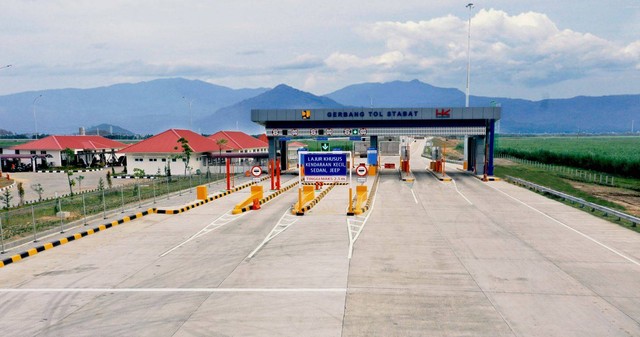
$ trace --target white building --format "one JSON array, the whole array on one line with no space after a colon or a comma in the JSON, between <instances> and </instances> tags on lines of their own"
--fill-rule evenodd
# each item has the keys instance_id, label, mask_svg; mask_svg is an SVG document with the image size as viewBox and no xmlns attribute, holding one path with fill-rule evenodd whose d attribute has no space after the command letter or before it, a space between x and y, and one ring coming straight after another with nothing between
<instances>
[{"instance_id":1,"label":"white building","mask_svg":"<svg viewBox=\"0 0 640 337\"><path fill-rule=\"evenodd\" d=\"M169 169L172 175L182 175L191 173L194 174L198 171L203 172L207 172L208 160L210 154L219 152L220 148L215 141L189 130L177 129L170 129L159 134L120 150L119 153L126 156L128 173L132 175L135 169L141 169L148 175L165 175ZM183 145L179 140L184 138L192 152L186 170L185 169L186 159L184 158ZM227 150L223 147L223 153Z\"/></svg>"}]
</instances>

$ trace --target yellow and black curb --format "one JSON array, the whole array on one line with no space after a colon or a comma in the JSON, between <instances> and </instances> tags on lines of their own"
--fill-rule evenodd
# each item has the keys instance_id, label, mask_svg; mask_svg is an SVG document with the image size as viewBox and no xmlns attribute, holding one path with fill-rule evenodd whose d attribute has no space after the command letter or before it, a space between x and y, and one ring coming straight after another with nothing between
<instances>
[{"instance_id":1,"label":"yellow and black curb","mask_svg":"<svg viewBox=\"0 0 640 337\"><path fill-rule=\"evenodd\" d=\"M441 173L438 173L432 170L428 169L427 171L432 174L432 176L439 180L445 182L449 182L453 180L448 176L447 175L443 176L442 175Z\"/></svg>"},{"instance_id":2,"label":"yellow and black curb","mask_svg":"<svg viewBox=\"0 0 640 337\"><path fill-rule=\"evenodd\" d=\"M362 214L368 211L371 206L373 198L374 198L375 194L377 191L377 185L379 181L379 177L377 174L374 182L372 186L371 193L369 193L369 196L366 203L365 204L361 209L361 214ZM347 214L350 215L356 215L354 214Z\"/></svg>"},{"instance_id":3,"label":"yellow and black curb","mask_svg":"<svg viewBox=\"0 0 640 337\"><path fill-rule=\"evenodd\" d=\"M100 225L92 229L83 232L77 233L67 237L32 248L19 254L14 255L9 258L0 261L0 268L12 263L17 262L23 259L41 252L82 238L119 225L150 214L155 213L156 209L152 208L145 211L126 216L121 219Z\"/></svg>"},{"instance_id":4,"label":"yellow and black curb","mask_svg":"<svg viewBox=\"0 0 640 337\"><path fill-rule=\"evenodd\" d=\"M221 198L230 194L241 190L245 188L256 184L256 182L250 182L234 188L232 189L207 198L208 199L198 201L185 206L178 209L157 209L156 213L161 214L177 214L185 212L194 208L205 204L217 199ZM269 178L268 176L261 178L260 182Z\"/></svg>"},{"instance_id":5,"label":"yellow and black curb","mask_svg":"<svg viewBox=\"0 0 640 337\"><path fill-rule=\"evenodd\" d=\"M297 183L299 182L295 182L265 197L260 200L259 199L259 204L262 205L276 197L284 192L289 190L299 184ZM241 209L241 213L243 213L253 209L253 205L249 205L242 208Z\"/></svg>"},{"instance_id":6,"label":"yellow and black curb","mask_svg":"<svg viewBox=\"0 0 640 337\"><path fill-rule=\"evenodd\" d=\"M475 178L483 181L501 181L501 178L493 176L487 176L485 180L485 177L482 175L477 175L472 172L458 168L457 169L457 170L464 173L472 176L475 177Z\"/></svg>"},{"instance_id":7,"label":"yellow and black curb","mask_svg":"<svg viewBox=\"0 0 640 337\"><path fill-rule=\"evenodd\" d=\"M341 184L339 183L330 183L330 185L323 191L305 206L300 209L300 211L297 211L296 214L298 216L302 216L308 211L312 208L338 184Z\"/></svg>"}]
</instances>

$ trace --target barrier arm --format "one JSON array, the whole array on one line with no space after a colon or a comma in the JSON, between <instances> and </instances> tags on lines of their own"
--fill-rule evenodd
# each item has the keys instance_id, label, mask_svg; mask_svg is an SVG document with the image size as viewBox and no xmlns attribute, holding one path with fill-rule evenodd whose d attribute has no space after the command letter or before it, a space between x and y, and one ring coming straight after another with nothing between
<instances>
[{"instance_id":1,"label":"barrier arm","mask_svg":"<svg viewBox=\"0 0 640 337\"><path fill-rule=\"evenodd\" d=\"M262 185L253 185L255 186L251 186L251 195L246 199L242 202L236 205L233 210L231 214L238 214L243 212L243 208L250 205L254 204L254 200L258 200L258 201L264 198L263 187Z\"/></svg>"}]
</instances>

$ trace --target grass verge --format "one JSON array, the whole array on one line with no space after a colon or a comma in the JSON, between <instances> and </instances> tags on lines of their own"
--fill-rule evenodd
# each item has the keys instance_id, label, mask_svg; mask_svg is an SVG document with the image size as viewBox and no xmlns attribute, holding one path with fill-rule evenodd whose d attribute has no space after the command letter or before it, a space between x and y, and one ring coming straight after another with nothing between
<instances>
[{"instance_id":1,"label":"grass verge","mask_svg":"<svg viewBox=\"0 0 640 337\"><path fill-rule=\"evenodd\" d=\"M569 195L583 199L587 201L613 209L625 212L626 208L618 204L597 197L575 188L566 180L550 171L524 165L513 165L509 166L495 166L494 175L503 178L510 176L518 178L540 185L544 186ZM607 216L599 211L592 211L586 208L583 208L578 205L551 195L542 194L550 198L579 209L587 211L598 217L617 224L640 233L640 227L632 227L631 223L621 220L616 217Z\"/></svg>"}]
</instances>

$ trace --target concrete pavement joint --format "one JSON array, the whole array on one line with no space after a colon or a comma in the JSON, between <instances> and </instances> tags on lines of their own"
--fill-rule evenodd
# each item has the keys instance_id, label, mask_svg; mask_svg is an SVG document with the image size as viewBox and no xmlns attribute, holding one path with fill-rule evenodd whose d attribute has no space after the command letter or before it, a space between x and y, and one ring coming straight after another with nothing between
<instances>
[{"instance_id":1,"label":"concrete pavement joint","mask_svg":"<svg viewBox=\"0 0 640 337\"><path fill-rule=\"evenodd\" d=\"M134 293L138 292L145 293L154 293L152 292L162 293L173 292L178 293L187 292L222 293L226 292L231 293L276 293L299 292L318 293L335 292L344 293L348 290L345 288L17 288L11 289L6 288L0 289L0 293L84 293Z\"/></svg>"}]
</instances>

